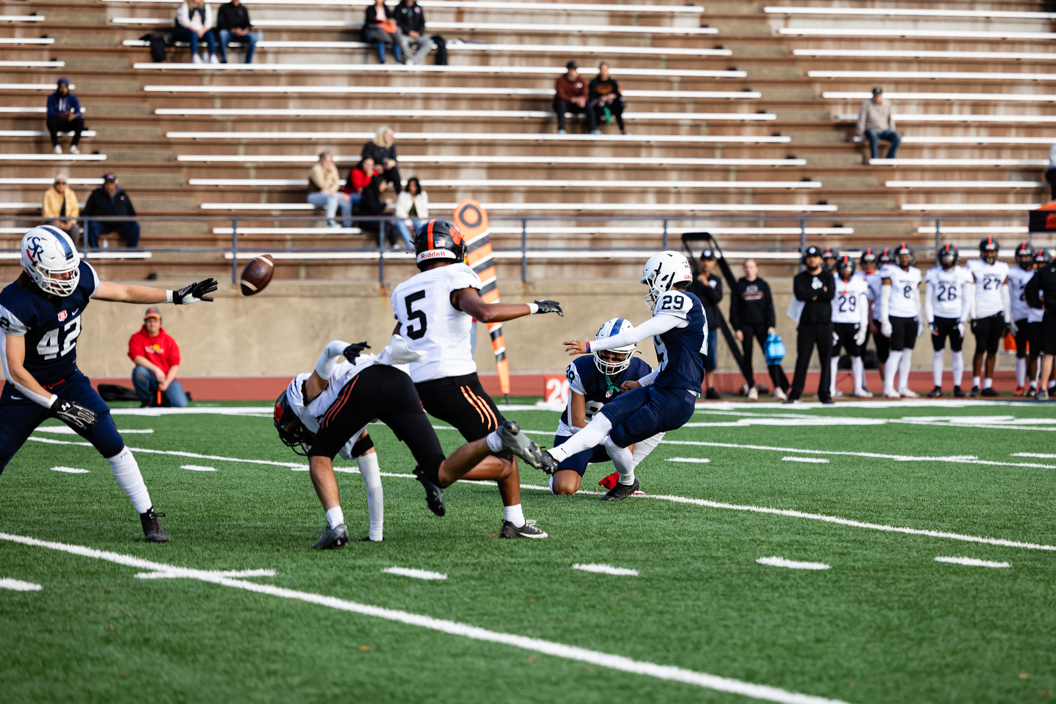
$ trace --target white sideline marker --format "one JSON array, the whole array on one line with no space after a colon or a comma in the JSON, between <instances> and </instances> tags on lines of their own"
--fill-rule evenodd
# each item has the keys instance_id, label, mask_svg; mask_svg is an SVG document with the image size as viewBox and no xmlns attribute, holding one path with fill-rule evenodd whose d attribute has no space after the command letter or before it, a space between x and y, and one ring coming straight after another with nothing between
<instances>
[{"instance_id":1,"label":"white sideline marker","mask_svg":"<svg viewBox=\"0 0 1056 704\"><path fill-rule=\"evenodd\" d=\"M826 570L831 569L829 565L824 563L792 561L778 556L767 557L759 558L755 561L760 564L791 569L810 570Z\"/></svg>"},{"instance_id":2,"label":"white sideline marker","mask_svg":"<svg viewBox=\"0 0 1056 704\"><path fill-rule=\"evenodd\" d=\"M603 564L574 564L573 569L587 572L620 576L639 576L639 572L633 569L621 568Z\"/></svg>"},{"instance_id":3,"label":"white sideline marker","mask_svg":"<svg viewBox=\"0 0 1056 704\"><path fill-rule=\"evenodd\" d=\"M667 458L667 462L694 463L710 463L710 459L706 458L677 457L676 457L672 458Z\"/></svg>"},{"instance_id":4,"label":"white sideline marker","mask_svg":"<svg viewBox=\"0 0 1056 704\"><path fill-rule=\"evenodd\" d=\"M35 429L34 432L39 432L55 434L70 435L78 435L73 429L63 425L64 426L42 426ZM119 429L118 432L122 434L151 434L155 431L152 429Z\"/></svg>"},{"instance_id":5,"label":"white sideline marker","mask_svg":"<svg viewBox=\"0 0 1056 704\"><path fill-rule=\"evenodd\" d=\"M391 567L381 570L382 572L402 576L425 580L446 580L448 575L430 571L411 568Z\"/></svg>"},{"instance_id":6,"label":"white sideline marker","mask_svg":"<svg viewBox=\"0 0 1056 704\"><path fill-rule=\"evenodd\" d=\"M1010 568L1010 563L1005 562L996 562L964 557L941 557L935 557L935 561L945 563L994 568Z\"/></svg>"},{"instance_id":7,"label":"white sideline marker","mask_svg":"<svg viewBox=\"0 0 1056 704\"><path fill-rule=\"evenodd\" d=\"M206 573L218 577L237 578L275 576L275 570L269 569L258 569L256 570L228 571L210 571ZM174 570L172 571L156 571L137 573L135 577L141 579L176 578L186 577L186 575Z\"/></svg>"},{"instance_id":8,"label":"white sideline marker","mask_svg":"<svg viewBox=\"0 0 1056 704\"><path fill-rule=\"evenodd\" d=\"M791 456L781 457L782 461L788 462L809 463L823 464L821 463L829 463L831 460L820 458L797 457Z\"/></svg>"},{"instance_id":9,"label":"white sideline marker","mask_svg":"<svg viewBox=\"0 0 1056 704\"><path fill-rule=\"evenodd\" d=\"M197 465L189 464L187 465L181 465L181 469L203 472L214 472L218 470L213 467Z\"/></svg>"},{"instance_id":10,"label":"white sideline marker","mask_svg":"<svg viewBox=\"0 0 1056 704\"><path fill-rule=\"evenodd\" d=\"M80 474L89 473L90 470L80 468L76 468L61 466L56 466L51 468L52 471L74 474Z\"/></svg>"},{"instance_id":11,"label":"white sideline marker","mask_svg":"<svg viewBox=\"0 0 1056 704\"><path fill-rule=\"evenodd\" d=\"M0 579L0 589L6 589L16 591L40 591L43 587L40 585L9 578Z\"/></svg>"},{"instance_id":12,"label":"white sideline marker","mask_svg":"<svg viewBox=\"0 0 1056 704\"><path fill-rule=\"evenodd\" d=\"M1022 457L1044 459L1056 459L1056 454L1034 453L1013 453L1012 456L1017 457Z\"/></svg>"}]
</instances>

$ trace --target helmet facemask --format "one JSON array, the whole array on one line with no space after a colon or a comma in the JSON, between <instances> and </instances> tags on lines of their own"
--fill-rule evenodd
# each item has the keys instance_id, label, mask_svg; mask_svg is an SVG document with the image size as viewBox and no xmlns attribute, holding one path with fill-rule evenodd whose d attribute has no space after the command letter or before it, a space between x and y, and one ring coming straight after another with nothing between
<instances>
[{"instance_id":1,"label":"helmet facemask","mask_svg":"<svg viewBox=\"0 0 1056 704\"><path fill-rule=\"evenodd\" d=\"M614 377L626 370L629 366L636 346L631 345L629 346L608 350L600 350L593 353L595 365L598 370L607 376Z\"/></svg>"},{"instance_id":2,"label":"helmet facemask","mask_svg":"<svg viewBox=\"0 0 1056 704\"><path fill-rule=\"evenodd\" d=\"M316 436L305 426L289 404L285 390L276 402L274 409L274 425L283 444L292 449L295 454L307 457L310 448Z\"/></svg>"}]
</instances>

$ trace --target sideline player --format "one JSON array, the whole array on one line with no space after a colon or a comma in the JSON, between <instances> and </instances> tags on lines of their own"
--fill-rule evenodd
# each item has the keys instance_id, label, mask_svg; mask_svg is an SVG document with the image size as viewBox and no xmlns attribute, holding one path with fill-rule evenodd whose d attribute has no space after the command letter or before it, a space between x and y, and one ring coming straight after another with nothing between
<instances>
[{"instance_id":1,"label":"sideline player","mask_svg":"<svg viewBox=\"0 0 1056 704\"><path fill-rule=\"evenodd\" d=\"M832 307L833 335L830 383L830 395L834 398L841 395L836 386L836 380L841 347L846 350L850 357L854 382L854 396L864 399L873 395L864 389L864 365L862 356L869 323L868 286L865 279L854 277L855 269L855 262L849 255L841 255L836 262L835 276L836 288L835 295L831 303Z\"/></svg>"},{"instance_id":2,"label":"sideline player","mask_svg":"<svg viewBox=\"0 0 1056 704\"><path fill-rule=\"evenodd\" d=\"M863 356L868 344L869 338L872 337L877 348L879 373L882 381L884 366L887 355L881 361L879 353L881 341L879 333L879 306L881 291L881 279L878 272L878 256L873 247L867 247L862 253L860 259L861 270L855 272L854 277L863 279L867 286L867 294L869 310L869 324L865 340L862 345ZM868 398L873 396L864 381L864 371L862 388Z\"/></svg>"},{"instance_id":3,"label":"sideline player","mask_svg":"<svg viewBox=\"0 0 1056 704\"><path fill-rule=\"evenodd\" d=\"M998 351L1006 330L1012 323L1008 278L1009 266L1004 262L998 261L999 242L991 236L983 239L980 244L980 259L968 261L967 268L973 276L974 290L971 328L976 340L973 362L973 386L969 395L975 397L980 395L994 397L1000 395L992 387L993 377ZM985 365L985 378L981 378L984 371L984 353L986 354Z\"/></svg>"},{"instance_id":4,"label":"sideline player","mask_svg":"<svg viewBox=\"0 0 1056 704\"><path fill-rule=\"evenodd\" d=\"M916 341L924 333L924 320L920 297L921 271L914 266L914 252L904 241L893 252L897 265L888 264L881 268L880 275L882 280L881 299L881 334L890 340L890 355L887 360L884 378L884 397L889 398L911 398L917 395L908 388L909 375L912 363L912 351ZM898 378L897 391L895 384L896 374Z\"/></svg>"},{"instance_id":5,"label":"sideline player","mask_svg":"<svg viewBox=\"0 0 1056 704\"><path fill-rule=\"evenodd\" d=\"M1026 300L1032 308L1041 309L1043 313L1039 336L1039 347L1043 355L1038 389L1034 397L1036 401L1047 401L1055 387L1049 384L1056 372L1053 362L1056 353L1056 265L1050 259L1047 263L1040 265L1036 270L1026 289Z\"/></svg>"},{"instance_id":6,"label":"sideline player","mask_svg":"<svg viewBox=\"0 0 1056 704\"><path fill-rule=\"evenodd\" d=\"M604 443L620 475L618 484L601 499L612 501L625 499L639 489L639 482L634 474L634 459L629 447L663 432L679 428L692 417L703 380L703 355L708 337L708 325L702 304L697 297L685 290L694 279L689 263L683 255L672 251L663 251L650 258L645 264L641 281L650 290L645 299L654 316L635 328L600 341L565 341L566 351L572 356L619 348L653 337L659 368L636 381L624 381L621 386L627 392L606 404L587 426L561 445L543 453L543 468L552 474L567 458Z\"/></svg>"},{"instance_id":7,"label":"sideline player","mask_svg":"<svg viewBox=\"0 0 1056 704\"><path fill-rule=\"evenodd\" d=\"M505 421L494 402L481 386L469 340L474 319L484 323L503 322L534 314L551 313L563 314L557 301L541 300L528 304L487 303L480 297L481 279L465 262L465 244L457 227L445 221L433 219L418 229L414 241L417 265L421 273L395 287L391 299L397 324L393 334L402 334L411 350L426 353L424 361L410 364L410 373L425 411L456 428L467 441L481 440ZM484 457L481 465L467 479L497 479L503 500L505 520L499 536L505 538L546 538L546 534L525 520L521 506L519 472L512 453ZM428 493L432 489L423 481Z\"/></svg>"},{"instance_id":8,"label":"sideline player","mask_svg":"<svg viewBox=\"0 0 1056 704\"><path fill-rule=\"evenodd\" d=\"M389 346L379 356L367 355L357 360L358 353L369 346L364 343L348 346L340 353L352 358L335 371L328 369L341 342L331 343L316 369L305 381L303 392L309 404L307 415L297 412L287 389L275 403L275 424L284 444L310 445L307 450L311 479L326 513L327 526L313 549L342 548L349 540L340 505L338 486L333 468L333 458L340 452L346 456L366 451L366 443L360 439L371 420L381 420L411 451L420 472L437 490L426 498L432 511L439 498L436 493L464 477L486 457L503 452L514 453L537 465L541 452L536 444L522 434L516 421L505 421L482 439L465 444L446 458L413 384L406 372L393 366L409 359L421 359L421 353L411 352L399 337L394 336ZM314 432L307 427L313 416L319 429Z\"/></svg>"},{"instance_id":9,"label":"sideline player","mask_svg":"<svg viewBox=\"0 0 1056 704\"><path fill-rule=\"evenodd\" d=\"M217 289L216 281L210 278L173 291L101 281L87 261L81 261L68 234L48 225L31 229L21 239L21 276L0 293L0 354L6 383L0 396L0 474L30 435L46 419L55 416L91 443L109 463L116 479L139 515L147 542L168 542L168 535L161 526L148 493L136 461L117 430L109 408L76 365L76 343L82 331L81 314L92 300L145 304L170 302L179 305L214 300L208 295Z\"/></svg>"},{"instance_id":10,"label":"sideline player","mask_svg":"<svg viewBox=\"0 0 1056 704\"><path fill-rule=\"evenodd\" d=\"M959 250L955 245L947 244L937 251L935 267L929 269L925 277L925 311L933 346L933 360L932 364L934 388L927 397L937 398L942 396L942 383L946 340L949 339L952 361L953 394L956 398L966 395L961 388L964 370L963 343L966 326L970 313L970 299L972 276L964 267L958 266Z\"/></svg>"},{"instance_id":11,"label":"sideline player","mask_svg":"<svg viewBox=\"0 0 1056 704\"><path fill-rule=\"evenodd\" d=\"M836 271L835 267L840 256L839 250L833 247L829 246L822 251L822 258L824 270L836 275Z\"/></svg>"},{"instance_id":12,"label":"sideline player","mask_svg":"<svg viewBox=\"0 0 1056 704\"><path fill-rule=\"evenodd\" d=\"M652 372L652 368L642 359L633 357L637 345L629 345L609 350L595 350L592 357L581 357L573 361L565 370L569 385L569 399L555 435L554 446L560 446L589 423L606 404L612 402L622 393L621 384L626 381L638 380ZM607 448L593 447L564 459L550 478L550 489L556 495L569 495L578 492L588 464L606 463L612 459ZM595 341L601 341L633 329L630 322L621 318L615 318L604 323L595 336ZM641 463L662 439L664 433L659 433L630 447L635 466Z\"/></svg>"},{"instance_id":13,"label":"sideline player","mask_svg":"<svg viewBox=\"0 0 1056 704\"><path fill-rule=\"evenodd\" d=\"M1027 321L1029 348L1029 368L1036 371L1030 374L1030 381L1029 388L1026 394L1029 397L1034 397L1038 387L1038 379L1041 373L1040 367L1042 323L1044 316L1044 307L1036 308L1031 306L1028 311ZM1042 248L1037 250L1034 257L1035 273L1051 263L1052 257L1047 249Z\"/></svg>"},{"instance_id":14,"label":"sideline player","mask_svg":"<svg viewBox=\"0 0 1056 704\"><path fill-rule=\"evenodd\" d=\"M1028 324L1028 317L1031 309L1025 299L1025 288L1034 274L1034 264L1035 248L1028 242L1021 242L1015 250L1016 267L1010 267L1008 274L1012 328L1016 344L1016 353L1015 366L1017 385L1014 396L1023 396L1027 388L1027 378L1034 379L1037 367L1028 358L1028 346L1032 348L1037 347L1038 341L1029 339L1032 329Z\"/></svg>"}]
</instances>

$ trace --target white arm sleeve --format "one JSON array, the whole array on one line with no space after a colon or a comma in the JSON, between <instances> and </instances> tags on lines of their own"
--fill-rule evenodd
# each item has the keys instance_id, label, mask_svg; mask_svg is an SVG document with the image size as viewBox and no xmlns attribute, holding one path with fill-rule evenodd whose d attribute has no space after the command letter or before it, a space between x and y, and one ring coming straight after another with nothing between
<instances>
[{"instance_id":1,"label":"white arm sleeve","mask_svg":"<svg viewBox=\"0 0 1056 704\"><path fill-rule=\"evenodd\" d=\"M1000 291L1002 303L1002 311L1005 322L1008 323L1012 321L1011 312L1011 302L1009 288L1007 282L1000 287Z\"/></svg>"},{"instance_id":2,"label":"white arm sleeve","mask_svg":"<svg viewBox=\"0 0 1056 704\"><path fill-rule=\"evenodd\" d=\"M866 293L861 293L859 296L859 301L860 321L861 329L868 330L870 310L870 307L868 303L868 298Z\"/></svg>"},{"instance_id":3,"label":"white arm sleeve","mask_svg":"<svg viewBox=\"0 0 1056 704\"><path fill-rule=\"evenodd\" d=\"M932 282L928 281L926 284L924 306L925 304L925 312L927 321L930 326L934 321L934 308L933 304L934 286Z\"/></svg>"},{"instance_id":4,"label":"white arm sleeve","mask_svg":"<svg viewBox=\"0 0 1056 704\"><path fill-rule=\"evenodd\" d=\"M641 386L648 386L653 384L658 375L660 370L658 369L652 372L644 377L640 378L638 381Z\"/></svg>"},{"instance_id":5,"label":"white arm sleeve","mask_svg":"<svg viewBox=\"0 0 1056 704\"><path fill-rule=\"evenodd\" d=\"M684 319L671 315L658 315L629 330L603 340L590 342L590 351L612 349L638 343L651 337L665 333L683 323Z\"/></svg>"},{"instance_id":6,"label":"white arm sleeve","mask_svg":"<svg viewBox=\"0 0 1056 704\"><path fill-rule=\"evenodd\" d=\"M339 340L332 340L325 348L315 366L315 370L321 379L328 380L333 372L336 365L336 358L341 355L349 343Z\"/></svg>"},{"instance_id":7,"label":"white arm sleeve","mask_svg":"<svg viewBox=\"0 0 1056 704\"><path fill-rule=\"evenodd\" d=\"M43 396L32 391L15 381L9 369L6 346L6 340L8 336L24 336L28 330L23 324L8 311L0 308L5 325L6 331L0 332L0 363L2 363L4 378L27 398L46 408L51 408L57 399L56 395Z\"/></svg>"},{"instance_id":8,"label":"white arm sleeve","mask_svg":"<svg viewBox=\"0 0 1056 704\"><path fill-rule=\"evenodd\" d=\"M960 290L962 298L962 313L960 317L961 321L966 323L971 318L974 300L974 293L975 285L970 281L963 281L960 286Z\"/></svg>"},{"instance_id":9,"label":"white arm sleeve","mask_svg":"<svg viewBox=\"0 0 1056 704\"><path fill-rule=\"evenodd\" d=\"M890 299L892 287L890 283L881 285L881 305L880 310L882 323L889 323L889 317Z\"/></svg>"}]
</instances>

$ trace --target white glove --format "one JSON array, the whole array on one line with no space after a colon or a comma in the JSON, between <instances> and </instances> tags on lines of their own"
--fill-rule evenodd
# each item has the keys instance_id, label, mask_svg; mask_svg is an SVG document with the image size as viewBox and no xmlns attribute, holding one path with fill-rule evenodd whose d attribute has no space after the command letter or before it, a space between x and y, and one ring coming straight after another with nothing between
<instances>
[{"instance_id":1,"label":"white glove","mask_svg":"<svg viewBox=\"0 0 1056 704\"><path fill-rule=\"evenodd\" d=\"M917 339L921 338L924 334L926 328L926 324L924 320L919 320L918 318Z\"/></svg>"},{"instance_id":2,"label":"white glove","mask_svg":"<svg viewBox=\"0 0 1056 704\"><path fill-rule=\"evenodd\" d=\"M888 321L886 321L881 323L881 334L885 337L891 338L893 331L892 324Z\"/></svg>"},{"instance_id":3,"label":"white glove","mask_svg":"<svg viewBox=\"0 0 1056 704\"><path fill-rule=\"evenodd\" d=\"M1014 336L1018 335L1018 327L1014 321L1009 321L1008 326L1010 333Z\"/></svg>"},{"instance_id":4,"label":"white glove","mask_svg":"<svg viewBox=\"0 0 1056 704\"><path fill-rule=\"evenodd\" d=\"M960 337L964 337L966 330L966 323L962 321L958 323L957 327Z\"/></svg>"},{"instance_id":5,"label":"white glove","mask_svg":"<svg viewBox=\"0 0 1056 704\"><path fill-rule=\"evenodd\" d=\"M859 326L859 329L856 333L854 337L854 341L857 346L862 346L865 341L867 333L867 327Z\"/></svg>"}]
</instances>

